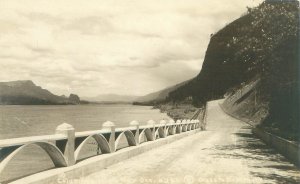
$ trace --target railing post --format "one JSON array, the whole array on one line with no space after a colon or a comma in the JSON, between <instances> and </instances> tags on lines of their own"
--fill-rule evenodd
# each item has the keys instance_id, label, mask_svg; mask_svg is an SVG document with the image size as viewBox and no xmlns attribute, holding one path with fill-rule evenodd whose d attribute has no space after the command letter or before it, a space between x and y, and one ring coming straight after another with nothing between
<instances>
[{"instance_id":1,"label":"railing post","mask_svg":"<svg viewBox=\"0 0 300 184\"><path fill-rule=\"evenodd\" d=\"M152 132L153 142L156 138L155 133L155 121L151 120L150 119L147 123L147 124L152 126L153 127Z\"/></svg>"},{"instance_id":2,"label":"railing post","mask_svg":"<svg viewBox=\"0 0 300 184\"><path fill-rule=\"evenodd\" d=\"M111 132L109 140L109 144L111 151L111 152L115 152L116 148L115 150L115 124L113 122L107 121L104 124L103 122L102 129L106 130L110 130Z\"/></svg>"},{"instance_id":3,"label":"railing post","mask_svg":"<svg viewBox=\"0 0 300 184\"><path fill-rule=\"evenodd\" d=\"M57 126L55 134L61 134L66 135L67 139L67 141L64 150L64 156L66 160L67 164L67 166L71 166L75 164L75 158L74 154L75 148L75 130L73 126L69 124L65 123L64 123Z\"/></svg>"},{"instance_id":4,"label":"railing post","mask_svg":"<svg viewBox=\"0 0 300 184\"><path fill-rule=\"evenodd\" d=\"M176 129L174 124L175 122L172 118L170 121L169 119L169 124L171 124L172 130L172 135L175 135L176 133Z\"/></svg>"},{"instance_id":5,"label":"railing post","mask_svg":"<svg viewBox=\"0 0 300 184\"><path fill-rule=\"evenodd\" d=\"M182 129L181 120L177 120L176 123L178 127L179 125L179 132L177 133L181 133L182 131Z\"/></svg>"},{"instance_id":6,"label":"railing post","mask_svg":"<svg viewBox=\"0 0 300 184\"><path fill-rule=\"evenodd\" d=\"M195 122L195 120L193 118L191 121L192 126L191 124L191 129L194 130L196 129Z\"/></svg>"},{"instance_id":7,"label":"railing post","mask_svg":"<svg viewBox=\"0 0 300 184\"><path fill-rule=\"evenodd\" d=\"M187 119L186 124L187 122L187 131L190 131L191 127L190 128L191 123L190 125L190 119Z\"/></svg>"},{"instance_id":8,"label":"railing post","mask_svg":"<svg viewBox=\"0 0 300 184\"><path fill-rule=\"evenodd\" d=\"M135 121L131 121L130 123L130 126L136 127L135 137L136 145L139 145L139 134L140 136L139 129L139 122L134 120Z\"/></svg>"},{"instance_id":9,"label":"railing post","mask_svg":"<svg viewBox=\"0 0 300 184\"><path fill-rule=\"evenodd\" d=\"M196 126L197 129L201 129L200 122L198 119L195 120Z\"/></svg>"},{"instance_id":10,"label":"railing post","mask_svg":"<svg viewBox=\"0 0 300 184\"><path fill-rule=\"evenodd\" d=\"M165 120L161 120L160 123L161 125L166 126L167 122Z\"/></svg>"},{"instance_id":11,"label":"railing post","mask_svg":"<svg viewBox=\"0 0 300 184\"><path fill-rule=\"evenodd\" d=\"M184 119L181 121L182 127L182 132L186 132L187 130L186 119Z\"/></svg>"},{"instance_id":12,"label":"railing post","mask_svg":"<svg viewBox=\"0 0 300 184\"><path fill-rule=\"evenodd\" d=\"M163 126L163 130L164 138L167 137L166 126L167 122L165 120L161 120L160 123L161 126Z\"/></svg>"}]
</instances>

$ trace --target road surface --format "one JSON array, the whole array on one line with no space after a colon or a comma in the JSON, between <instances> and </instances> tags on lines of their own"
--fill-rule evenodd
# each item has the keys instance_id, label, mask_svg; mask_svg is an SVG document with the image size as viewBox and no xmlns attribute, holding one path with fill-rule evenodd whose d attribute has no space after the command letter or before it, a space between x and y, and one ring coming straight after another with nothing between
<instances>
[{"instance_id":1,"label":"road surface","mask_svg":"<svg viewBox=\"0 0 300 184\"><path fill-rule=\"evenodd\" d=\"M81 179L81 182L93 183L116 184L122 183L163 184L175 183L182 184L205 183L236 183L240 184L245 183L300 183L300 171L283 157L275 152L252 135L250 126L225 114L219 106L219 101L213 101L208 103L207 116L207 130L198 133L167 145L142 154L109 167L105 169Z\"/></svg>"}]
</instances>

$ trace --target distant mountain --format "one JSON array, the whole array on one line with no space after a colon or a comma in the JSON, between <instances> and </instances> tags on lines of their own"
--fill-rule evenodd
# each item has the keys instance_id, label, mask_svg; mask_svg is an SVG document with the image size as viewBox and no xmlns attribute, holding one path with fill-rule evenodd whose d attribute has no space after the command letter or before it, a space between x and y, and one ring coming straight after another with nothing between
<instances>
[{"instance_id":1,"label":"distant mountain","mask_svg":"<svg viewBox=\"0 0 300 184\"><path fill-rule=\"evenodd\" d=\"M81 98L88 101L97 102L124 102L131 103L137 99L138 98L140 97L136 96L125 95L109 94L101 94L103 95L99 95L95 97L83 97Z\"/></svg>"},{"instance_id":2,"label":"distant mountain","mask_svg":"<svg viewBox=\"0 0 300 184\"><path fill-rule=\"evenodd\" d=\"M0 82L0 104L9 105L33 105L38 104L42 105L53 104L78 104L80 103L80 99L77 95L71 94L69 98L68 98L64 96L58 96L53 94L47 90L35 85L32 81L28 80L24 80L22 81Z\"/></svg>"},{"instance_id":3,"label":"distant mountain","mask_svg":"<svg viewBox=\"0 0 300 184\"><path fill-rule=\"evenodd\" d=\"M168 96L171 91L173 91L189 82L191 80L187 80L187 81L182 82L178 84L164 89L153 93L151 93L147 95L140 97L135 100L135 104L147 104L152 105L156 103L158 103L165 100Z\"/></svg>"}]
</instances>

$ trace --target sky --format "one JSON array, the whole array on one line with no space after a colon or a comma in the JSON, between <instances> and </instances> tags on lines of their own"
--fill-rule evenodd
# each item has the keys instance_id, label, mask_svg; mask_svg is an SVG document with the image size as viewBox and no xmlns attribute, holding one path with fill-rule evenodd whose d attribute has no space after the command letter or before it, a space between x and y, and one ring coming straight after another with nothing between
<instances>
[{"instance_id":1,"label":"sky","mask_svg":"<svg viewBox=\"0 0 300 184\"><path fill-rule=\"evenodd\" d=\"M216 32L227 24L238 18L247 11L247 7L257 6L261 0L129 0L0 0L0 81L31 80L36 84L58 95L74 93L83 96L93 96L110 93L128 95L145 95L189 79L195 77L200 71L211 34Z\"/></svg>"}]
</instances>

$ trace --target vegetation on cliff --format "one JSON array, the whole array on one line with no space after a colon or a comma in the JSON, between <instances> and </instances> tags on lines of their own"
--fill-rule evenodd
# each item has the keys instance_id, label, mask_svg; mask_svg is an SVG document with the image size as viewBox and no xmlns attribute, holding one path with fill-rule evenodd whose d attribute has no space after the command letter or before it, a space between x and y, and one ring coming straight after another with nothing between
<instances>
[{"instance_id":1,"label":"vegetation on cliff","mask_svg":"<svg viewBox=\"0 0 300 184\"><path fill-rule=\"evenodd\" d=\"M255 81L259 79L260 84L255 87L255 100L259 101L253 103L258 107L249 114L249 118L262 108L258 108L261 106L267 111L265 117L261 119L261 126L272 129L288 132L295 135L299 133L300 129L299 112L299 1L271 1L269 0L264 2L259 6L255 8L248 8L248 12L240 18L231 23L215 34L212 35L206 54L202 69L198 76L189 82L170 93L165 103L173 103L177 104L188 98L192 99L192 103L197 106L201 106L207 101L223 97L226 92L236 93L240 89L246 84Z\"/></svg>"}]
</instances>

